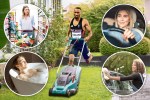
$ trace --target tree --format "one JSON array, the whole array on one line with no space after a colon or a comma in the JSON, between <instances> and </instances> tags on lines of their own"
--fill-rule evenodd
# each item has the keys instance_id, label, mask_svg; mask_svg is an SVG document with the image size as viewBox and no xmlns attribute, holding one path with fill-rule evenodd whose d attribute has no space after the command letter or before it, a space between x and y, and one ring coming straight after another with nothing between
<instances>
[{"instance_id":1,"label":"tree","mask_svg":"<svg viewBox=\"0 0 150 100\"><path fill-rule=\"evenodd\" d=\"M59 13L55 14L55 15L50 24L49 30L48 34L46 38L38 48L38 51L40 52L38 52L45 60L47 64L53 67L54 67L58 59L61 57L62 53L62 48L64 48L65 44L65 38L67 31L66 26L65 28L65 23L63 19L63 16Z\"/></svg>"},{"instance_id":2,"label":"tree","mask_svg":"<svg viewBox=\"0 0 150 100\"><path fill-rule=\"evenodd\" d=\"M131 74L132 72L132 66L133 60L138 58L138 57L132 54L124 52L120 52L122 53L118 53L112 56L108 59L104 65L106 67L110 70L112 71L116 71L122 74L127 75Z\"/></svg>"}]
</instances>

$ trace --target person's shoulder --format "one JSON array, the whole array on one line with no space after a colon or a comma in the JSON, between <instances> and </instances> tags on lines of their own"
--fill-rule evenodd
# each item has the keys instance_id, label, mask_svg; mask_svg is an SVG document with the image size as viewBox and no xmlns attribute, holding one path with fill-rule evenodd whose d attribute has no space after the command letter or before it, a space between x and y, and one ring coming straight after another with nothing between
<instances>
[{"instance_id":1,"label":"person's shoulder","mask_svg":"<svg viewBox=\"0 0 150 100\"><path fill-rule=\"evenodd\" d=\"M136 78L137 77L141 76L140 75L139 73L132 73L131 75Z\"/></svg>"},{"instance_id":2,"label":"person's shoulder","mask_svg":"<svg viewBox=\"0 0 150 100\"><path fill-rule=\"evenodd\" d=\"M84 18L82 18L83 23L84 22L88 22L88 20Z\"/></svg>"},{"instance_id":3,"label":"person's shoulder","mask_svg":"<svg viewBox=\"0 0 150 100\"><path fill-rule=\"evenodd\" d=\"M140 29L136 28L132 28L131 31L135 32L139 32L137 33L142 32Z\"/></svg>"},{"instance_id":4,"label":"person's shoulder","mask_svg":"<svg viewBox=\"0 0 150 100\"><path fill-rule=\"evenodd\" d=\"M89 25L89 23L87 19L82 18L82 24L85 25Z\"/></svg>"}]
</instances>

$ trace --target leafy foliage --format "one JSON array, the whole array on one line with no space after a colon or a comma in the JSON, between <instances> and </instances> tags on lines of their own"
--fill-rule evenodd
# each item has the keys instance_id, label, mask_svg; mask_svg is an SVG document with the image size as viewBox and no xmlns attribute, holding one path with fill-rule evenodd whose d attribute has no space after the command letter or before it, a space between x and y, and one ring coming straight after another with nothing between
<instances>
[{"instance_id":1,"label":"leafy foliage","mask_svg":"<svg viewBox=\"0 0 150 100\"><path fill-rule=\"evenodd\" d=\"M132 52L138 55L145 55L150 53L150 39L145 37L144 37L142 41L140 43L133 47L126 50Z\"/></svg>"},{"instance_id":2,"label":"leafy foliage","mask_svg":"<svg viewBox=\"0 0 150 100\"><path fill-rule=\"evenodd\" d=\"M150 40L150 26L147 26L146 29L145 37L149 38Z\"/></svg>"},{"instance_id":3,"label":"leafy foliage","mask_svg":"<svg viewBox=\"0 0 150 100\"><path fill-rule=\"evenodd\" d=\"M150 40L148 38L144 37L142 41L140 43L133 47L128 49L121 49L114 47L106 41L107 40L103 37L100 41L99 47L100 51L103 55L110 55L119 51L123 51L121 50L128 51L134 53L138 55L142 55L149 54L150 52Z\"/></svg>"},{"instance_id":4,"label":"leafy foliage","mask_svg":"<svg viewBox=\"0 0 150 100\"><path fill-rule=\"evenodd\" d=\"M47 63L48 64L52 66L55 66L55 64L58 59L58 57L59 59L62 53L61 50L62 52L61 48L64 47L65 42L65 38L66 34L64 34L68 32L66 32L67 30L65 26L64 28L64 23L63 16L60 14L56 14L52 20L50 24L52 25L49 27L49 31L47 36L45 40L39 47L39 54L44 58Z\"/></svg>"},{"instance_id":5,"label":"leafy foliage","mask_svg":"<svg viewBox=\"0 0 150 100\"><path fill-rule=\"evenodd\" d=\"M104 37L102 38L101 39L99 45L99 49L101 53L101 54L106 55L110 55L116 52L118 52L122 50L118 48L116 48L107 42L107 41Z\"/></svg>"},{"instance_id":6,"label":"leafy foliage","mask_svg":"<svg viewBox=\"0 0 150 100\"><path fill-rule=\"evenodd\" d=\"M108 68L109 70L116 71L125 75L128 75L132 73L132 66L131 68L134 59L135 59L139 58L134 55L126 52L121 52L119 53L118 53L112 56L108 59L104 65L104 66Z\"/></svg>"},{"instance_id":7,"label":"leafy foliage","mask_svg":"<svg viewBox=\"0 0 150 100\"><path fill-rule=\"evenodd\" d=\"M93 34L92 38L91 39L88 44L89 47L92 52L98 52L99 51L98 47L99 41L102 36L101 27L101 21L104 14L107 8L106 6L98 7L94 7L93 5L93 9L91 9L85 13L84 13L83 17L84 15L85 17L89 22L91 26ZM101 9L102 8L104 9Z\"/></svg>"}]
</instances>

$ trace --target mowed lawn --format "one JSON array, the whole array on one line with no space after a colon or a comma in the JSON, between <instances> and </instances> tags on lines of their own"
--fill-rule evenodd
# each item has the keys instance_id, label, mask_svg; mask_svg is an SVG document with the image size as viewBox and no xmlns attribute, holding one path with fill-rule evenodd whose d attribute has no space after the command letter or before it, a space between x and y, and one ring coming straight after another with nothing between
<instances>
[{"instance_id":1,"label":"mowed lawn","mask_svg":"<svg viewBox=\"0 0 150 100\"><path fill-rule=\"evenodd\" d=\"M146 67L146 73L149 74L150 74L150 66L148 67Z\"/></svg>"},{"instance_id":2,"label":"mowed lawn","mask_svg":"<svg viewBox=\"0 0 150 100\"><path fill-rule=\"evenodd\" d=\"M81 78L80 82L79 89L78 93L75 95L70 97L54 96L48 96L48 92L50 87L52 87L53 83L54 83L56 78L56 74L57 68L53 68L50 70L48 83L47 84L43 90L39 93L33 96L27 97L22 97L15 94L5 87L3 86L1 90L0 88L0 99L3 100L11 100L9 99L18 100L69 100L67 99L72 100L111 100L111 98L112 94L106 89L101 80L101 67L89 66L83 66L82 69Z\"/></svg>"}]
</instances>

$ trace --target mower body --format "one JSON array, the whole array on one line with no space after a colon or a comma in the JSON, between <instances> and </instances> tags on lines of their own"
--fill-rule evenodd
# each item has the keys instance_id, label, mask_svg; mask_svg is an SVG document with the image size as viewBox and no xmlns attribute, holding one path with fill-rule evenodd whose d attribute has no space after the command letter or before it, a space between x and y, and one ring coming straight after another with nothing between
<instances>
[{"instance_id":1,"label":"mower body","mask_svg":"<svg viewBox=\"0 0 150 100\"><path fill-rule=\"evenodd\" d=\"M57 77L56 81L55 81L54 85L50 90L49 94L67 95L69 96L74 94L77 93L79 82L80 81L81 67L79 66L71 66L65 65L67 66L64 66Z\"/></svg>"}]
</instances>

